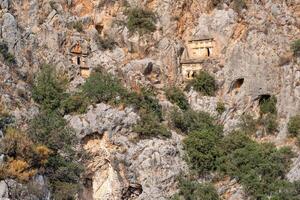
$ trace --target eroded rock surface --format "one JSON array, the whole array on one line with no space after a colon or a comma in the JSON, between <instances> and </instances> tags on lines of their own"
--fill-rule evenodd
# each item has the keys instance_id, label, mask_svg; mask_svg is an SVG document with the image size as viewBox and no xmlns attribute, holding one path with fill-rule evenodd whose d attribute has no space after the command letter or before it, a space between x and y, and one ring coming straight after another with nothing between
<instances>
[{"instance_id":1,"label":"eroded rock surface","mask_svg":"<svg viewBox=\"0 0 300 200\"><path fill-rule=\"evenodd\" d=\"M179 174L187 170L186 164L182 160L183 152L182 154L181 139L183 138L174 132L172 138L168 139L147 139L136 142L133 137L137 135L131 131L132 125L136 123L138 119L138 115L128 108L122 111L105 104L97 104L94 108L90 108L87 114L76 116L68 116L66 117L84 143L84 149L86 150L88 158L93 158L87 160L86 165L87 168L86 181L90 183L86 185L86 189L81 196L86 199L90 198L102 200L119 199L165 199L173 194L176 190L176 180Z\"/></svg>"},{"instance_id":2,"label":"eroded rock surface","mask_svg":"<svg viewBox=\"0 0 300 200\"><path fill-rule=\"evenodd\" d=\"M6 43L10 53L14 55L16 63L10 66L0 55L0 83L1 103L15 116L18 126L26 129L26 122L38 112L38 108L31 100L30 90L35 76L42 64L49 63L56 67L58 72L67 77L70 82L69 91L74 92L79 90L85 79L82 75L81 67L88 67L91 71L97 68L102 68L119 77L127 87L138 91L140 86L153 86L161 97L165 87L176 85L183 88L185 84L180 65L182 52L191 38L211 38L215 41L214 56L201 62L202 68L214 75L217 81L218 91L214 97L206 97L192 90L185 93L193 110L206 111L217 117L224 126L226 134L238 127L242 114L247 113L259 118L259 99L264 95L276 95L279 127L272 140L276 145L288 144L287 124L290 118L300 112L300 60L292 55L290 44L300 36L299 26L300 20L299 0L276 1L278 0L247 1L247 8L238 12L232 8L230 1L225 1L217 7L213 7L209 1L191 0L153 0L149 1L139 0L118 1L90 0L0 0L0 42ZM132 132L132 127L138 122L139 117L132 108L116 108L102 103L89 107L86 114L65 116L81 141L89 156L85 164L89 170L85 176L85 189L82 194L81 199L125 200L142 199L149 200L166 199L176 192L176 177L188 168L183 160L181 141L183 136L173 132L171 139L154 138L135 141L136 133ZM142 7L156 12L156 30L150 34L130 33L126 25L126 5ZM241 187L229 179L229 187L220 185L219 193L229 200L246 199ZM299 158L296 158L287 176L290 181L299 180ZM9 187L1 181L0 186L0 198L8 198ZM113 48L103 48L103 43L100 39L113 39L114 43ZM223 102L226 108L225 112L219 116L216 110L218 102ZM160 97L165 110L170 111L172 107L171 103ZM293 146L295 151L300 151Z\"/></svg>"}]
</instances>

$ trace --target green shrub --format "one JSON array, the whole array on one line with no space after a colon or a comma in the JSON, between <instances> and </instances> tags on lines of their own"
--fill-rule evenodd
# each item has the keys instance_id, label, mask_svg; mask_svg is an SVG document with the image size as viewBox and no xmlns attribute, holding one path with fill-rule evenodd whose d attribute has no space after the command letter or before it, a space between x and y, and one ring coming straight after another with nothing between
<instances>
[{"instance_id":1,"label":"green shrub","mask_svg":"<svg viewBox=\"0 0 300 200\"><path fill-rule=\"evenodd\" d=\"M223 150L220 151L225 155L226 155L238 149L242 149L243 148L249 144L253 142L250 138L245 132L241 131L235 131L222 138L222 142L221 140L219 147Z\"/></svg>"},{"instance_id":2,"label":"green shrub","mask_svg":"<svg viewBox=\"0 0 300 200\"><path fill-rule=\"evenodd\" d=\"M50 112L44 111L39 114L32 119L29 134L35 143L44 144L50 148L55 151L61 150L68 151L76 142L76 137L73 130L69 128L65 119L60 115L56 112Z\"/></svg>"},{"instance_id":3,"label":"green shrub","mask_svg":"<svg viewBox=\"0 0 300 200\"><path fill-rule=\"evenodd\" d=\"M276 114L277 112L276 106L277 102L277 100L275 96L271 96L270 98L262 98L259 103L260 103L260 111L264 114L269 113Z\"/></svg>"},{"instance_id":4,"label":"green shrub","mask_svg":"<svg viewBox=\"0 0 300 200\"><path fill-rule=\"evenodd\" d=\"M62 79L58 77L55 70L52 66L48 65L44 65L42 68L40 73L38 74L37 79L33 87L32 93L32 97L36 103L41 104L43 110L54 110L60 107L60 104L66 94L65 92L66 84L65 80Z\"/></svg>"},{"instance_id":5,"label":"green shrub","mask_svg":"<svg viewBox=\"0 0 300 200\"><path fill-rule=\"evenodd\" d=\"M122 97L126 91L119 81L112 75L103 71L94 71L86 81L82 87L83 94L87 97L93 102L95 103L106 102L114 102L114 104L117 100L117 97Z\"/></svg>"},{"instance_id":6,"label":"green shrub","mask_svg":"<svg viewBox=\"0 0 300 200\"><path fill-rule=\"evenodd\" d=\"M1 53L3 57L5 62L8 64L15 64L16 62L14 55L10 53L8 47L6 43L2 42L0 42L0 55Z\"/></svg>"},{"instance_id":7,"label":"green shrub","mask_svg":"<svg viewBox=\"0 0 300 200\"><path fill-rule=\"evenodd\" d=\"M85 112L87 110L88 102L88 98L86 98L83 94L79 93L77 94L71 95L66 98L67 99L62 100L61 104L61 108L64 114L77 113L81 114Z\"/></svg>"},{"instance_id":8,"label":"green shrub","mask_svg":"<svg viewBox=\"0 0 300 200\"><path fill-rule=\"evenodd\" d=\"M214 95L217 89L216 81L215 81L214 77L209 74L209 73L205 71L201 71L200 73L196 75L196 77L188 84L191 86L197 91L203 94L203 95L212 96Z\"/></svg>"},{"instance_id":9,"label":"green shrub","mask_svg":"<svg viewBox=\"0 0 300 200\"><path fill-rule=\"evenodd\" d=\"M83 26L82 22L78 21L77 21L75 22L74 22L72 26L73 26L73 28L77 30L79 32L83 32Z\"/></svg>"},{"instance_id":10,"label":"green shrub","mask_svg":"<svg viewBox=\"0 0 300 200\"><path fill-rule=\"evenodd\" d=\"M14 121L12 116L7 113L3 112L2 113L0 109L0 131L4 131L7 127L9 124L13 123L13 121Z\"/></svg>"},{"instance_id":11,"label":"green shrub","mask_svg":"<svg viewBox=\"0 0 300 200\"><path fill-rule=\"evenodd\" d=\"M220 139L220 135L216 134L214 131L210 130L203 130L199 131L196 131L189 133L187 137L184 139L183 143L184 149L186 153L186 160L191 170L195 171L199 174L204 174L212 170L215 170L217 166L216 164L216 160L220 153L217 147L218 144Z\"/></svg>"},{"instance_id":12,"label":"green shrub","mask_svg":"<svg viewBox=\"0 0 300 200\"><path fill-rule=\"evenodd\" d=\"M77 198L75 198L77 194L79 189L80 189L78 184L70 183L66 182L54 181L56 182L51 182L51 187L53 191L53 197L54 199L63 200L74 200Z\"/></svg>"},{"instance_id":13,"label":"green shrub","mask_svg":"<svg viewBox=\"0 0 300 200\"><path fill-rule=\"evenodd\" d=\"M35 144L43 144L35 150L34 163L37 163L44 154L50 155L47 160L43 161L44 165L40 173L45 174L49 181L53 196L57 199L74 199L78 191L80 184L80 175L83 169L79 162L79 158L74 149L80 145L74 132L68 125L67 121L63 118L62 114L65 113L83 111L86 106L85 96L79 94L69 95L65 92L66 86L65 81L58 77L53 67L45 64L38 76L32 92L33 99L43 107L38 115L37 115L31 120L28 134Z\"/></svg>"},{"instance_id":14,"label":"green shrub","mask_svg":"<svg viewBox=\"0 0 300 200\"><path fill-rule=\"evenodd\" d=\"M55 111L50 112L42 112L33 119L32 119L30 128L29 132L30 136L35 143L43 144L47 146L51 149L52 153L47 162L45 167L43 171L49 180L51 188L53 195L59 199L73 199L76 195L78 191L80 184L80 173L84 170L81 164L78 162L79 158L74 149L78 144L76 137L73 130L69 128L65 119Z\"/></svg>"},{"instance_id":15,"label":"green shrub","mask_svg":"<svg viewBox=\"0 0 300 200\"><path fill-rule=\"evenodd\" d=\"M51 152L46 146L35 144L31 141L27 134L17 129L16 129L10 127L5 130L4 136L0 142L0 151L4 158L0 166L0 178L3 179L12 178L16 179L21 182L25 183L29 181L40 169L44 169L45 164L47 161Z\"/></svg>"},{"instance_id":16,"label":"green shrub","mask_svg":"<svg viewBox=\"0 0 300 200\"><path fill-rule=\"evenodd\" d=\"M222 127L216 124L216 123L213 117L211 117L208 113L204 112L197 112L192 110L188 110L183 112L180 112L176 110L174 110L171 114L171 121L175 128L177 128L182 131L182 132L187 133L198 130L211 130L215 131L220 134L222 131Z\"/></svg>"},{"instance_id":17,"label":"green shrub","mask_svg":"<svg viewBox=\"0 0 300 200\"><path fill-rule=\"evenodd\" d=\"M80 188L80 175L83 171L83 169L81 165L76 161L76 157L71 157L66 159L58 154L54 155L54 156L50 157L46 167L46 173L50 183L53 195L57 199L64 199L68 200L70 199L74 199Z\"/></svg>"},{"instance_id":18,"label":"green shrub","mask_svg":"<svg viewBox=\"0 0 300 200\"><path fill-rule=\"evenodd\" d=\"M180 109L185 110L187 110L189 108L189 104L187 99L183 92L178 88L174 87L173 87L166 89L166 96L168 100L172 103L177 105Z\"/></svg>"},{"instance_id":19,"label":"green shrub","mask_svg":"<svg viewBox=\"0 0 300 200\"><path fill-rule=\"evenodd\" d=\"M288 123L288 131L291 135L297 137L295 136L300 136L300 115L296 115L296 116L290 118L289 122Z\"/></svg>"},{"instance_id":20,"label":"green shrub","mask_svg":"<svg viewBox=\"0 0 300 200\"><path fill-rule=\"evenodd\" d=\"M76 159L71 157L67 158L62 156L58 154L57 154L50 157L48 162L46 166L47 168L47 172L52 181L57 181L73 183L77 183L80 179L80 174L83 170L82 166L75 160Z\"/></svg>"},{"instance_id":21,"label":"green shrub","mask_svg":"<svg viewBox=\"0 0 300 200\"><path fill-rule=\"evenodd\" d=\"M225 111L226 110L225 105L223 102L218 102L217 105L216 111L217 111L219 115L223 114Z\"/></svg>"},{"instance_id":22,"label":"green shrub","mask_svg":"<svg viewBox=\"0 0 300 200\"><path fill-rule=\"evenodd\" d=\"M276 115L272 114L266 114L266 115L261 117L260 122L260 124L264 126L267 134L274 134L277 130L278 126L277 119Z\"/></svg>"},{"instance_id":23,"label":"green shrub","mask_svg":"<svg viewBox=\"0 0 300 200\"><path fill-rule=\"evenodd\" d=\"M142 88L140 93L134 93L130 92L129 94L128 91L125 95L125 103L128 105L132 105L138 109L140 111L144 112L153 113L157 116L159 120L162 120L162 107L159 103L158 99L154 97L156 96L155 95L151 89L143 88Z\"/></svg>"},{"instance_id":24,"label":"green shrub","mask_svg":"<svg viewBox=\"0 0 300 200\"><path fill-rule=\"evenodd\" d=\"M292 183L287 181L283 181L277 181L272 184L272 189L273 187L275 191L273 195L272 196L271 200L298 200L300 197L300 181L296 181Z\"/></svg>"},{"instance_id":25,"label":"green shrub","mask_svg":"<svg viewBox=\"0 0 300 200\"><path fill-rule=\"evenodd\" d=\"M145 10L138 8L131 8L133 9L129 9L126 13L128 18L127 21L127 28L128 28L130 32L138 32L141 34L152 32L154 32L156 29L155 23L156 21L154 13L151 11Z\"/></svg>"},{"instance_id":26,"label":"green shrub","mask_svg":"<svg viewBox=\"0 0 300 200\"><path fill-rule=\"evenodd\" d=\"M295 40L291 45L291 48L293 52L294 56L300 56L300 39Z\"/></svg>"},{"instance_id":27,"label":"green shrub","mask_svg":"<svg viewBox=\"0 0 300 200\"><path fill-rule=\"evenodd\" d=\"M183 199L188 200L218 200L220 199L216 190L212 184L204 183L199 183L195 181L191 181L186 179L181 179L179 182L179 193L173 196L172 199L173 200L179 200Z\"/></svg>"},{"instance_id":28,"label":"green shrub","mask_svg":"<svg viewBox=\"0 0 300 200\"><path fill-rule=\"evenodd\" d=\"M138 123L132 130L140 134L140 137L145 138L143 137L159 136L170 137L171 135L170 131L167 128L167 127L160 123L160 120L157 115L156 115L152 112L142 112L141 115L141 119Z\"/></svg>"},{"instance_id":29,"label":"green shrub","mask_svg":"<svg viewBox=\"0 0 300 200\"><path fill-rule=\"evenodd\" d=\"M96 43L99 49L104 50L113 50L115 47L117 43L110 37L105 38L99 37L96 38Z\"/></svg>"},{"instance_id":30,"label":"green shrub","mask_svg":"<svg viewBox=\"0 0 300 200\"><path fill-rule=\"evenodd\" d=\"M219 147L222 156L218 158L218 165L221 172L236 178L244 187L248 195L251 195L255 199L267 199L268 196L272 196L276 189L273 184L280 180L284 180L285 173L287 172L292 154L290 149L284 148L278 149L273 145L266 143L260 144L252 140L242 133L236 133L233 136L229 135L222 140Z\"/></svg>"},{"instance_id":31,"label":"green shrub","mask_svg":"<svg viewBox=\"0 0 300 200\"><path fill-rule=\"evenodd\" d=\"M162 119L162 107L159 103L158 99L155 98L155 95L152 90L144 88L143 87L140 93L130 92L123 93L126 94L123 96L125 104L133 106L137 109L140 115L141 119L139 123L134 127L134 131L140 134L141 137L159 136L169 137L172 135L171 134L165 125L161 124Z\"/></svg>"},{"instance_id":32,"label":"green shrub","mask_svg":"<svg viewBox=\"0 0 300 200\"><path fill-rule=\"evenodd\" d=\"M274 134L277 130L278 126L277 119L276 115L271 113L267 113L259 118L258 120L253 119L253 117L249 115L242 115L241 118L241 123L239 124L240 130L249 135L251 135L255 134L259 127L262 126L264 127L267 134Z\"/></svg>"},{"instance_id":33,"label":"green shrub","mask_svg":"<svg viewBox=\"0 0 300 200\"><path fill-rule=\"evenodd\" d=\"M245 0L233 0L233 9L237 12L239 13L243 10L241 9L246 9L247 7Z\"/></svg>"}]
</instances>

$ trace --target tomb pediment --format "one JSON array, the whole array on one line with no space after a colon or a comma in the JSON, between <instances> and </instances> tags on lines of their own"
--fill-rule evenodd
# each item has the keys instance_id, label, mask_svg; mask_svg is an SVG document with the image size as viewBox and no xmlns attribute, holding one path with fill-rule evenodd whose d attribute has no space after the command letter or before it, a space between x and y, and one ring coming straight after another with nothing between
<instances>
[{"instance_id":1,"label":"tomb pediment","mask_svg":"<svg viewBox=\"0 0 300 200\"><path fill-rule=\"evenodd\" d=\"M189 40L186 45L186 47L181 60L183 61L181 62L187 62L191 60L196 61L200 61L208 58L214 55L214 45L215 47L214 40L211 38L195 38L190 40Z\"/></svg>"},{"instance_id":2,"label":"tomb pediment","mask_svg":"<svg viewBox=\"0 0 300 200\"><path fill-rule=\"evenodd\" d=\"M90 47L87 41L83 40L79 40L72 44L69 50L71 54L81 54L85 56L87 56L90 52Z\"/></svg>"},{"instance_id":3,"label":"tomb pediment","mask_svg":"<svg viewBox=\"0 0 300 200\"><path fill-rule=\"evenodd\" d=\"M80 44L78 43L76 43L76 44L72 46L70 52L76 54L82 54L82 49Z\"/></svg>"},{"instance_id":4,"label":"tomb pediment","mask_svg":"<svg viewBox=\"0 0 300 200\"><path fill-rule=\"evenodd\" d=\"M213 56L214 56L214 50L215 44L214 39L210 38L193 38L186 43L186 47L181 57L181 62L180 60L181 65L182 73L184 79L192 79L198 72L202 70L202 66L206 59L208 59Z\"/></svg>"}]
</instances>

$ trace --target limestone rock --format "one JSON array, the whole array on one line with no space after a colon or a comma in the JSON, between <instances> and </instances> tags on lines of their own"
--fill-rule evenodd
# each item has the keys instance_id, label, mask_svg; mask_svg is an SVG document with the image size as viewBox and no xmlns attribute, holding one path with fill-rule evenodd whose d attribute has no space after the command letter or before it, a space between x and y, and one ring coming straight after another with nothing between
<instances>
[{"instance_id":1,"label":"limestone rock","mask_svg":"<svg viewBox=\"0 0 300 200\"><path fill-rule=\"evenodd\" d=\"M87 136L95 133L102 134L105 132L108 132L110 137L117 133L127 132L129 128L137 122L138 116L134 113L132 109L126 108L123 110L119 110L108 105L103 103L97 104L95 108L90 107L87 113L82 115L74 116L68 116L64 117L70 122L70 124L74 129L79 139L82 139Z\"/></svg>"},{"instance_id":2,"label":"limestone rock","mask_svg":"<svg viewBox=\"0 0 300 200\"><path fill-rule=\"evenodd\" d=\"M13 15L9 13L5 13L3 16L2 34L2 38L6 41L11 52L12 51L13 51L16 44L20 38L20 35L18 31L17 23L14 16Z\"/></svg>"},{"instance_id":3,"label":"limestone rock","mask_svg":"<svg viewBox=\"0 0 300 200\"><path fill-rule=\"evenodd\" d=\"M176 184L176 177L181 173L186 172L187 168L186 164L182 160L182 153L180 144L181 138L174 132L172 138L167 140L156 139L150 140L143 140L134 145L132 144L128 149L128 153L125 157L126 165L129 166L128 173L129 180L132 182L138 182L142 187L143 191L137 199L143 200L150 199L166 199L176 192L176 189L174 187Z\"/></svg>"},{"instance_id":4,"label":"limestone rock","mask_svg":"<svg viewBox=\"0 0 300 200\"><path fill-rule=\"evenodd\" d=\"M8 9L10 4L10 0L1 0L0 3L1 9Z\"/></svg>"},{"instance_id":5,"label":"limestone rock","mask_svg":"<svg viewBox=\"0 0 300 200\"><path fill-rule=\"evenodd\" d=\"M290 170L286 176L287 176L288 180L293 182L294 181L299 181L300 179L300 157L298 154L298 156L294 161Z\"/></svg>"},{"instance_id":6,"label":"limestone rock","mask_svg":"<svg viewBox=\"0 0 300 200\"><path fill-rule=\"evenodd\" d=\"M9 199L8 196L9 198L8 193L8 187L5 181L1 181L0 184L0 199L4 200L8 200Z\"/></svg>"}]
</instances>

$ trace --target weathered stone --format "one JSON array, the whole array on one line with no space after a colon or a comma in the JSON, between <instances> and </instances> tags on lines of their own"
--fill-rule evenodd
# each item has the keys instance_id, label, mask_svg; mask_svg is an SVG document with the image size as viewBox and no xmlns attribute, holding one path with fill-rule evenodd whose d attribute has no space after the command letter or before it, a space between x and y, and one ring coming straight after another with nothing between
<instances>
[{"instance_id":1,"label":"weathered stone","mask_svg":"<svg viewBox=\"0 0 300 200\"><path fill-rule=\"evenodd\" d=\"M124 132L128 131L137 121L138 117L133 111L133 110L129 108L125 108L124 110L119 110L110 106L106 104L101 103L96 105L96 107L90 107L87 113L83 115L73 116L66 116L65 118L69 121L71 126L73 127L76 132L77 136L81 139L91 134L97 133L101 135L105 132L108 132L110 137L117 133Z\"/></svg>"},{"instance_id":2,"label":"weathered stone","mask_svg":"<svg viewBox=\"0 0 300 200\"><path fill-rule=\"evenodd\" d=\"M9 50L13 52L14 48L16 44L20 38L20 36L18 30L17 23L14 16L13 15L9 13L5 13L3 16L2 34L2 38L7 42L9 49Z\"/></svg>"},{"instance_id":3,"label":"weathered stone","mask_svg":"<svg viewBox=\"0 0 300 200\"><path fill-rule=\"evenodd\" d=\"M9 195L8 197L8 187L5 181L1 181L0 184L0 199L3 200L4 200L8 199Z\"/></svg>"},{"instance_id":4,"label":"weathered stone","mask_svg":"<svg viewBox=\"0 0 300 200\"><path fill-rule=\"evenodd\" d=\"M10 4L10 1L8 0L0 0L0 3L1 9L8 9Z\"/></svg>"}]
</instances>

